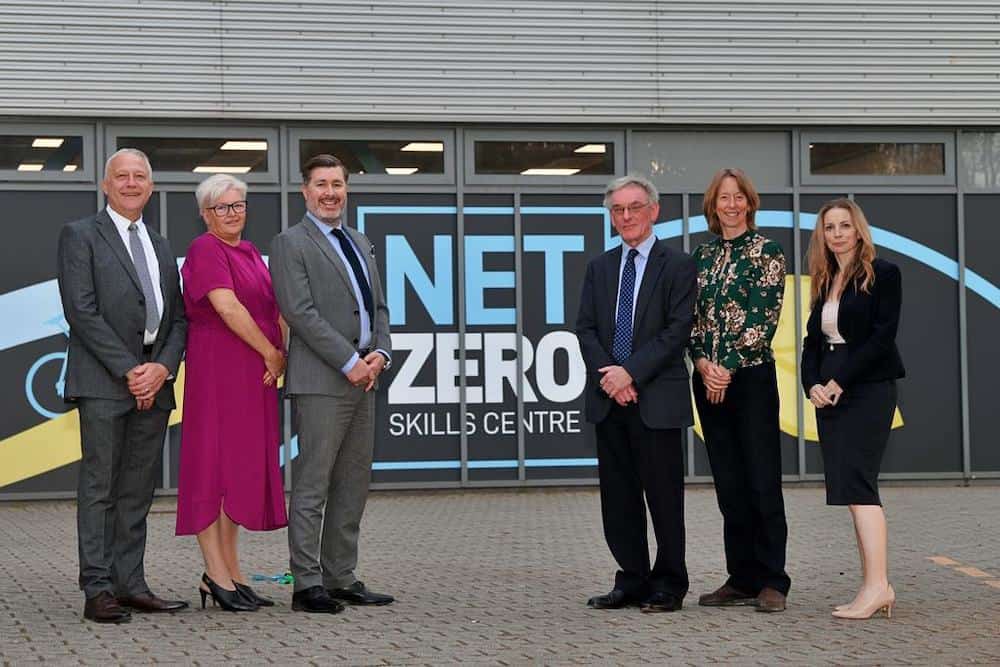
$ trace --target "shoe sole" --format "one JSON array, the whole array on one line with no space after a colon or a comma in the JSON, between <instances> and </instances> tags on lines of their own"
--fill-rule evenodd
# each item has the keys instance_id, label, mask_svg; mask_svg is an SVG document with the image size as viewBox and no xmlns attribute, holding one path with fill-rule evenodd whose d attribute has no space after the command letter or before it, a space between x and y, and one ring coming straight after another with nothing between
<instances>
[{"instance_id":1,"label":"shoe sole","mask_svg":"<svg viewBox=\"0 0 1000 667\"><path fill-rule=\"evenodd\" d=\"M293 604L291 608L293 611L309 613L315 613L336 614L340 613L344 611L344 607L334 610L326 610L308 609L300 605Z\"/></svg>"},{"instance_id":2,"label":"shoe sole","mask_svg":"<svg viewBox=\"0 0 1000 667\"><path fill-rule=\"evenodd\" d=\"M341 598L334 598L345 605L350 606L385 606L393 603L395 601L393 600L378 602L356 602Z\"/></svg>"},{"instance_id":3,"label":"shoe sole","mask_svg":"<svg viewBox=\"0 0 1000 667\"><path fill-rule=\"evenodd\" d=\"M647 606L639 608L642 613L659 613L676 612L681 610L681 607L662 607Z\"/></svg>"},{"instance_id":4,"label":"shoe sole","mask_svg":"<svg viewBox=\"0 0 1000 667\"><path fill-rule=\"evenodd\" d=\"M90 617L84 616L85 619L96 623L105 624L120 624L127 623L131 622L131 616L124 617L120 619L101 619Z\"/></svg>"},{"instance_id":5,"label":"shoe sole","mask_svg":"<svg viewBox=\"0 0 1000 667\"><path fill-rule=\"evenodd\" d=\"M704 602L700 601L698 602L699 606L712 607L726 607L749 606L757 606L757 602L756 598L748 598L744 599L739 599L730 601L716 602Z\"/></svg>"}]
</instances>

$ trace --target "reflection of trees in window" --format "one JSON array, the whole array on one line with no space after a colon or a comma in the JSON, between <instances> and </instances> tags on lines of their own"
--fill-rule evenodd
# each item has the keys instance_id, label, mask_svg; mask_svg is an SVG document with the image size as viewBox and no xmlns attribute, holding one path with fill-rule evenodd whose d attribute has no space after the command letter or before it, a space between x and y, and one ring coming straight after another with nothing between
<instances>
[{"instance_id":1,"label":"reflection of trees in window","mask_svg":"<svg viewBox=\"0 0 1000 667\"><path fill-rule=\"evenodd\" d=\"M816 175L880 175L887 176L940 175L945 173L944 155L945 145L941 143L877 143L844 142L840 143L810 143L810 172Z\"/></svg>"},{"instance_id":2,"label":"reflection of trees in window","mask_svg":"<svg viewBox=\"0 0 1000 667\"><path fill-rule=\"evenodd\" d=\"M965 182L972 186L982 188L995 188L1000 187L1000 133L976 132L976 133L962 133L961 156L961 162L965 171Z\"/></svg>"}]
</instances>

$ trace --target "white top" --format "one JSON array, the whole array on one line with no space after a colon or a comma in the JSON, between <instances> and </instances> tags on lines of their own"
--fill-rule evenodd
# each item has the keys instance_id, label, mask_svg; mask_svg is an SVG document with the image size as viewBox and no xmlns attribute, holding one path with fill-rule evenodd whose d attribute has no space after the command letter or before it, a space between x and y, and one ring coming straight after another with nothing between
<instances>
[{"instance_id":1,"label":"white top","mask_svg":"<svg viewBox=\"0 0 1000 667\"><path fill-rule=\"evenodd\" d=\"M138 235L144 252L154 291L157 311L161 319L164 308L158 260L150 238L141 217L136 222ZM132 257L128 228L132 222L108 206L106 210L121 238L128 254ZM144 331L143 345L152 345L156 340L158 327L153 331Z\"/></svg>"},{"instance_id":2,"label":"white top","mask_svg":"<svg viewBox=\"0 0 1000 667\"><path fill-rule=\"evenodd\" d=\"M828 343L835 344L843 344L847 342L841 335L837 327L837 323L839 310L839 300L837 301L828 301L824 303L821 315L821 330L824 334Z\"/></svg>"}]
</instances>

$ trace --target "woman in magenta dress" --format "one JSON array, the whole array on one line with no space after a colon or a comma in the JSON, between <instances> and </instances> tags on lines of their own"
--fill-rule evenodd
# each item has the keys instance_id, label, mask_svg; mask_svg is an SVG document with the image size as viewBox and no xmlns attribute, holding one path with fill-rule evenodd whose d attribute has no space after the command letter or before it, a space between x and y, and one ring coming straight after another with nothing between
<instances>
[{"instance_id":1,"label":"woman in magenta dress","mask_svg":"<svg viewBox=\"0 0 1000 667\"><path fill-rule=\"evenodd\" d=\"M239 525L250 530L274 530L288 525L279 461L279 436L277 382L285 368L285 326L276 304L267 268L254 244L240 239L246 222L246 184L232 176L216 174L201 182L195 195L208 231L191 242L182 270L188 329L176 533L180 535L196 534L206 564L199 587L204 609L206 596L229 611L251 611L274 603L251 590L239 565L237 546Z\"/></svg>"}]
</instances>

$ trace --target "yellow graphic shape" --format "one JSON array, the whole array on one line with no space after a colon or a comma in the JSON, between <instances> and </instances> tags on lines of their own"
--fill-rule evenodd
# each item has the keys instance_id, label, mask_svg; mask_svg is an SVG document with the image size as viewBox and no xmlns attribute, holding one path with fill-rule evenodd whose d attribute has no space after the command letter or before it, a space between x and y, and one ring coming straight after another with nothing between
<instances>
[{"instance_id":1,"label":"yellow graphic shape","mask_svg":"<svg viewBox=\"0 0 1000 667\"><path fill-rule=\"evenodd\" d=\"M780 430L793 437L798 437L798 426L796 410L797 395L802 391L796 368L796 347L794 318L795 308L794 276L786 276L782 313L772 345L775 357L777 380L780 401L779 422ZM804 436L807 441L819 442L815 408L808 400L804 400ZM809 276L801 276L800 311L803 336L810 311L810 292L811 280ZM903 426L903 419L897 406L894 414L892 424L893 429ZM703 439L699 416L695 410L695 430L699 437Z\"/></svg>"},{"instance_id":2,"label":"yellow graphic shape","mask_svg":"<svg viewBox=\"0 0 1000 667\"><path fill-rule=\"evenodd\" d=\"M49 420L0 441L0 488L5 486L38 475L79 460L81 456L78 411L74 409L56 418ZM184 366L182 362L175 383L175 392L177 399L177 409L170 414L169 425L179 424L182 418Z\"/></svg>"}]
</instances>

